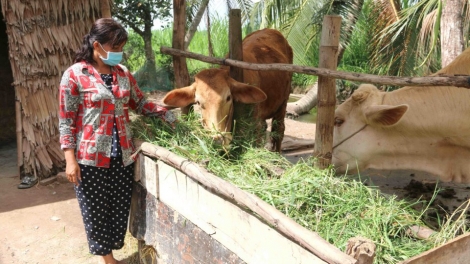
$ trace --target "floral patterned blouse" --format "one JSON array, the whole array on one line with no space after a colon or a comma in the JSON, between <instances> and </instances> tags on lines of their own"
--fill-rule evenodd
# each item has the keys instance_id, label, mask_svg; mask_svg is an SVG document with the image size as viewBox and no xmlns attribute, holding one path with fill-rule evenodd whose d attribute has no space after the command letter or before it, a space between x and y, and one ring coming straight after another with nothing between
<instances>
[{"instance_id":1,"label":"floral patterned blouse","mask_svg":"<svg viewBox=\"0 0 470 264\"><path fill-rule=\"evenodd\" d=\"M118 132L116 121L114 121L113 127L112 138L111 157L122 157L122 152L120 146ZM112 88L113 76L112 74L100 74L101 77L104 82L109 90L112 92Z\"/></svg>"},{"instance_id":2,"label":"floral patterned blouse","mask_svg":"<svg viewBox=\"0 0 470 264\"><path fill-rule=\"evenodd\" d=\"M133 163L132 155L135 150L130 129L128 110L130 108L140 114L151 116L158 116L172 125L176 120L175 116L168 109L146 100L131 73L122 65L112 66L112 90L108 89L97 70L91 65L85 62L79 62L68 68L64 73L60 82L59 101L60 106L59 113L59 126L61 149L75 148L77 162L81 164L99 167L109 168L113 137L113 127L115 122L117 127L124 166Z\"/></svg>"}]
</instances>

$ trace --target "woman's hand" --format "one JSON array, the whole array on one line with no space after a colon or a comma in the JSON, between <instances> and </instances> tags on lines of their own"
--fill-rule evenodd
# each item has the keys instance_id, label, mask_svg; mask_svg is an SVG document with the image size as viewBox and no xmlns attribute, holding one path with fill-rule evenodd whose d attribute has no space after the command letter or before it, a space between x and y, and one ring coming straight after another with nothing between
<instances>
[{"instance_id":1,"label":"woman's hand","mask_svg":"<svg viewBox=\"0 0 470 264\"><path fill-rule=\"evenodd\" d=\"M175 114L172 112L168 110L165 114L163 118L172 128L173 129L177 128L176 127L176 123L178 122L178 120Z\"/></svg>"},{"instance_id":2,"label":"woman's hand","mask_svg":"<svg viewBox=\"0 0 470 264\"><path fill-rule=\"evenodd\" d=\"M66 163L66 168L65 172L67 177L70 182L74 183L74 185L78 185L79 181L81 181L80 168L77 161L76 160L75 156L74 149L65 149L64 151Z\"/></svg>"}]
</instances>

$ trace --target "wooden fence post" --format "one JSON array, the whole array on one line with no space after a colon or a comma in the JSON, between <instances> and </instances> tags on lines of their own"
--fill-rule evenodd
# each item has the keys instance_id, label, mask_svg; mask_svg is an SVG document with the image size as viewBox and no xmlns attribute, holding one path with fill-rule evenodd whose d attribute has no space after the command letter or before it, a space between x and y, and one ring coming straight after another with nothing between
<instances>
[{"instance_id":1,"label":"wooden fence post","mask_svg":"<svg viewBox=\"0 0 470 264\"><path fill-rule=\"evenodd\" d=\"M101 17L104 18L111 18L111 9L109 0L102 0L100 1Z\"/></svg>"},{"instance_id":2,"label":"wooden fence post","mask_svg":"<svg viewBox=\"0 0 470 264\"><path fill-rule=\"evenodd\" d=\"M242 35L241 26L241 9L231 9L229 12L229 53L228 58L240 61L244 60L243 59ZM234 137L239 138L244 138L251 130L252 124L248 123L249 118L254 106L236 102L234 100L233 105L234 109L233 110L232 130ZM230 66L230 76L234 79L240 82L244 82L243 69L238 67ZM245 120L242 122L237 122L237 120Z\"/></svg>"},{"instance_id":3,"label":"wooden fence post","mask_svg":"<svg viewBox=\"0 0 470 264\"><path fill-rule=\"evenodd\" d=\"M173 34L172 47L176 49L184 50L185 25L186 19L186 9L185 0L173 0L174 21L173 30ZM173 56L173 63L175 79L175 84L177 88L188 86L190 83L190 78L187 66L185 57L177 56ZM190 106L181 108L182 114L188 114L189 112Z\"/></svg>"},{"instance_id":4,"label":"wooden fence post","mask_svg":"<svg viewBox=\"0 0 470 264\"><path fill-rule=\"evenodd\" d=\"M243 59L242 39L241 24L241 9L231 9L229 12L229 58L232 59L242 61ZM240 82L243 82L243 69L238 67L230 67L230 76L234 79Z\"/></svg>"},{"instance_id":5,"label":"wooden fence post","mask_svg":"<svg viewBox=\"0 0 470 264\"><path fill-rule=\"evenodd\" d=\"M327 168L331 164L332 154L332 148L334 121L334 114L336 102L336 88L335 79L320 76L318 80L318 108L316 130L315 141L315 145L313 154L316 159L315 166L321 169ZM319 67L335 70L337 66L337 60L341 20L341 16L325 16L323 21L321 38L320 43L320 56Z\"/></svg>"}]
</instances>

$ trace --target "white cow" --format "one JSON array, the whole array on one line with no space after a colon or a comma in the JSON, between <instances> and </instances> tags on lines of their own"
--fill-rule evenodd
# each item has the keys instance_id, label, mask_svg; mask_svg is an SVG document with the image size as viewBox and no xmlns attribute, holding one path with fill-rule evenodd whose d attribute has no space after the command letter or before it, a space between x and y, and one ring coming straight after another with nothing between
<instances>
[{"instance_id":1,"label":"white cow","mask_svg":"<svg viewBox=\"0 0 470 264\"><path fill-rule=\"evenodd\" d=\"M335 113L334 145L332 161L338 173L343 173L347 171L353 173L369 168L390 170L397 169L411 169L425 171L438 176L442 181L465 182L470 182L470 89L449 86L429 87L406 87L390 92L379 91L375 86L368 84L363 84L354 92L352 96L338 107ZM470 75L470 47L460 55L449 65L433 75Z\"/></svg>"}]
</instances>

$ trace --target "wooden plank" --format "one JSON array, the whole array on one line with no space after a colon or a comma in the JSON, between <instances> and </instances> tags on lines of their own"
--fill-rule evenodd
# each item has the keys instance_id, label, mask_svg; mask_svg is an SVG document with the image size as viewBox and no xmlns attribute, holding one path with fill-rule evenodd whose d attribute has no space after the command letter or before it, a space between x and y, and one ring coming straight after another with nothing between
<instances>
[{"instance_id":1,"label":"wooden plank","mask_svg":"<svg viewBox=\"0 0 470 264\"><path fill-rule=\"evenodd\" d=\"M157 253L157 258L155 263L163 264L168 263L213 263L236 264L241 264L245 262L219 242L183 216L178 212L169 207L162 202L156 200L156 205L155 215L159 215L152 224L152 230L154 230L155 238L151 244L155 249ZM145 239L146 243L150 240Z\"/></svg>"},{"instance_id":2,"label":"wooden plank","mask_svg":"<svg viewBox=\"0 0 470 264\"><path fill-rule=\"evenodd\" d=\"M145 240L146 224L146 191L144 187L138 182L134 182L130 210L129 227L129 231L133 236L139 240Z\"/></svg>"},{"instance_id":3,"label":"wooden plank","mask_svg":"<svg viewBox=\"0 0 470 264\"><path fill-rule=\"evenodd\" d=\"M225 246L247 263L268 263L272 264L279 263L326 263L300 246L294 243L250 214L228 201L212 193L176 169L158 160L160 191L160 200L192 222Z\"/></svg>"},{"instance_id":4,"label":"wooden plank","mask_svg":"<svg viewBox=\"0 0 470 264\"><path fill-rule=\"evenodd\" d=\"M142 174L142 178L141 181L143 185L146 189L148 193L152 195L156 198L158 199L158 183L158 172L157 163L150 158L146 156L144 156L144 170Z\"/></svg>"},{"instance_id":5,"label":"wooden plank","mask_svg":"<svg viewBox=\"0 0 470 264\"><path fill-rule=\"evenodd\" d=\"M201 229L185 218L180 214L161 202L152 195L148 194L145 189L141 184L136 182L134 185L131 209L131 216L129 224L129 229L132 235L139 240L142 245L150 245L157 251L156 263L183 263L187 262L206 263L216 263L237 264L245 263L239 257L223 245Z\"/></svg>"},{"instance_id":6,"label":"wooden plank","mask_svg":"<svg viewBox=\"0 0 470 264\"><path fill-rule=\"evenodd\" d=\"M270 205L253 194L246 192L216 176L206 170L195 163L181 157L164 148L145 142L140 146L143 153L160 160L182 172L195 181L200 183L204 188L209 190L213 193L236 204L241 207L246 208L253 214L259 216L262 221L273 227L276 231L280 233L291 241L299 245L326 262L331 263L357 263L357 260L346 254L314 232L305 228Z\"/></svg>"},{"instance_id":7,"label":"wooden plank","mask_svg":"<svg viewBox=\"0 0 470 264\"><path fill-rule=\"evenodd\" d=\"M153 159L142 154L139 154L138 159L135 165L135 172L136 174L131 202L129 228L130 233L136 238L140 240L144 240L151 245L155 243L156 236L153 223L155 223L157 217L156 202L158 198L158 173L157 164Z\"/></svg>"},{"instance_id":8,"label":"wooden plank","mask_svg":"<svg viewBox=\"0 0 470 264\"><path fill-rule=\"evenodd\" d=\"M137 166L142 173L141 181L134 183L132 200L131 205L131 215L129 223L129 230L132 235L141 241L142 245L150 245L156 250L157 254L156 259L157 263L183 263L187 261L191 261L199 263L215 263L240 264L244 262L235 254L200 228L189 221L180 214L158 200L156 196L146 189L144 185L154 189L158 184L157 162L141 154L138 161L141 166Z\"/></svg>"},{"instance_id":9,"label":"wooden plank","mask_svg":"<svg viewBox=\"0 0 470 264\"><path fill-rule=\"evenodd\" d=\"M440 264L444 263L461 264L465 264L470 263L470 233L466 233L448 242L443 245L429 250L421 254L399 263L400 264Z\"/></svg>"}]
</instances>

